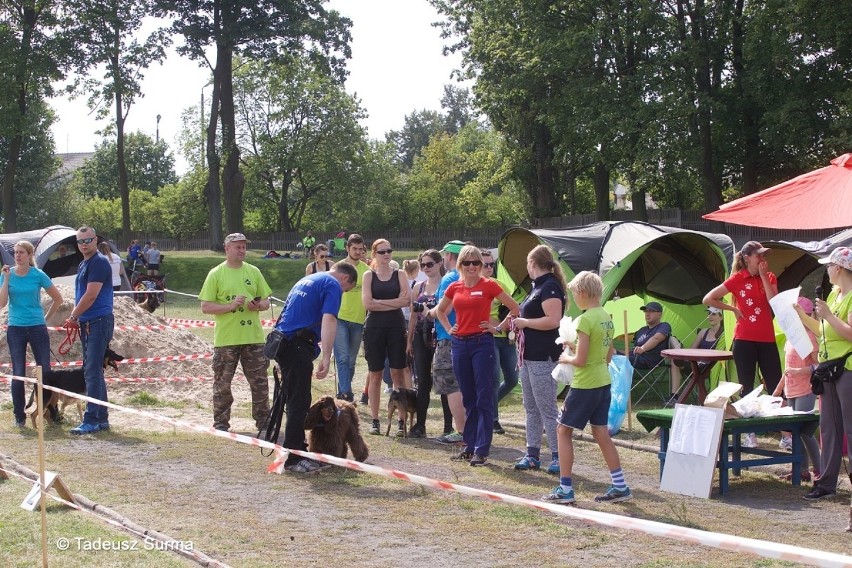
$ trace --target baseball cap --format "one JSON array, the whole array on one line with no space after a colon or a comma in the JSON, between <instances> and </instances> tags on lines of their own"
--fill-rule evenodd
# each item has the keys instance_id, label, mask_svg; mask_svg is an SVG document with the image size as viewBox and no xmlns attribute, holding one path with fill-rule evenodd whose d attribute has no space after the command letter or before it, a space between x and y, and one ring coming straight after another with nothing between
<instances>
[{"instance_id":1,"label":"baseball cap","mask_svg":"<svg viewBox=\"0 0 852 568\"><path fill-rule=\"evenodd\" d=\"M740 252L746 256L756 254L767 254L771 250L765 247L759 242L755 241L748 241L742 248Z\"/></svg>"},{"instance_id":2,"label":"baseball cap","mask_svg":"<svg viewBox=\"0 0 852 568\"><path fill-rule=\"evenodd\" d=\"M845 247L839 247L834 249L829 257L820 259L818 263L827 264L831 263L836 264L844 269L852 271L852 249Z\"/></svg>"},{"instance_id":3,"label":"baseball cap","mask_svg":"<svg viewBox=\"0 0 852 568\"><path fill-rule=\"evenodd\" d=\"M812 301L806 297L798 297L797 304L802 308L805 313L809 315L813 313L814 306Z\"/></svg>"},{"instance_id":4,"label":"baseball cap","mask_svg":"<svg viewBox=\"0 0 852 568\"><path fill-rule=\"evenodd\" d=\"M462 241L457 240L453 240L446 243L440 252L447 252L455 254L458 254L465 245L466 244Z\"/></svg>"},{"instance_id":5,"label":"baseball cap","mask_svg":"<svg viewBox=\"0 0 852 568\"><path fill-rule=\"evenodd\" d=\"M712 307L708 307L706 311L711 314L722 314L722 310L716 307L710 306Z\"/></svg>"},{"instance_id":6,"label":"baseball cap","mask_svg":"<svg viewBox=\"0 0 852 568\"><path fill-rule=\"evenodd\" d=\"M244 234L240 233L233 233L226 236L224 242L225 245L235 242L245 241L248 245L251 242L246 238Z\"/></svg>"},{"instance_id":7,"label":"baseball cap","mask_svg":"<svg viewBox=\"0 0 852 568\"><path fill-rule=\"evenodd\" d=\"M660 312L664 311L660 303L652 301L641 307L640 306L640 310L645 311Z\"/></svg>"}]
</instances>

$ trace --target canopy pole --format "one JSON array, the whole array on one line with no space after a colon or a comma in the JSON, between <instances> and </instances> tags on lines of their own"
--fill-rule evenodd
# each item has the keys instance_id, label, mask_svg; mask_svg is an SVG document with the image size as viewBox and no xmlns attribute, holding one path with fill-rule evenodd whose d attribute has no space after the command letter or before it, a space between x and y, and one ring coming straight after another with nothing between
<instances>
[{"instance_id":1,"label":"canopy pole","mask_svg":"<svg viewBox=\"0 0 852 568\"><path fill-rule=\"evenodd\" d=\"M629 358L629 346L628 339L629 341L628 326L628 315L625 309L623 313L624 337L624 344L625 356ZM631 378L631 385L628 394L628 410L627 414L628 424L628 430L632 430L632 375Z\"/></svg>"}]
</instances>

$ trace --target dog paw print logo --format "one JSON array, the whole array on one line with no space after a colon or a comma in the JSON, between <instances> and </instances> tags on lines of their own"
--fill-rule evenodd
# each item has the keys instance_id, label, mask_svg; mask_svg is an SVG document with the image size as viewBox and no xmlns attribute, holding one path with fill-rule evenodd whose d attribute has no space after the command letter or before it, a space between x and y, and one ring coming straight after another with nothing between
<instances>
[{"instance_id":1,"label":"dog paw print logo","mask_svg":"<svg viewBox=\"0 0 852 568\"><path fill-rule=\"evenodd\" d=\"M742 289L739 293L740 296L744 298L746 297L746 292L743 290Z\"/></svg>"},{"instance_id":2,"label":"dog paw print logo","mask_svg":"<svg viewBox=\"0 0 852 568\"><path fill-rule=\"evenodd\" d=\"M754 312L756 316L757 315L760 315L762 311L761 312L761 308L757 307L759 308L755 308Z\"/></svg>"},{"instance_id":3,"label":"dog paw print logo","mask_svg":"<svg viewBox=\"0 0 852 568\"><path fill-rule=\"evenodd\" d=\"M246 285L247 286L252 286L252 281L248 278L244 280L244 282Z\"/></svg>"},{"instance_id":4,"label":"dog paw print logo","mask_svg":"<svg viewBox=\"0 0 852 568\"><path fill-rule=\"evenodd\" d=\"M757 319L756 315L752 315L750 316L749 317L749 321L752 323L756 323Z\"/></svg>"},{"instance_id":5,"label":"dog paw print logo","mask_svg":"<svg viewBox=\"0 0 852 568\"><path fill-rule=\"evenodd\" d=\"M746 283L744 287L747 290L752 290L753 286L751 283Z\"/></svg>"},{"instance_id":6,"label":"dog paw print logo","mask_svg":"<svg viewBox=\"0 0 852 568\"><path fill-rule=\"evenodd\" d=\"M748 298L745 303L746 303L746 305L750 307L751 306L754 304L754 300L752 298Z\"/></svg>"}]
</instances>

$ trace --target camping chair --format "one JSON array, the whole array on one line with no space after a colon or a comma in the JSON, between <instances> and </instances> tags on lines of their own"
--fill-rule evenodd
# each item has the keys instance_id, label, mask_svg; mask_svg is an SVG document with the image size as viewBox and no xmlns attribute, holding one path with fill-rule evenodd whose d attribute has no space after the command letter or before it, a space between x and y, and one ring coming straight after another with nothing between
<instances>
[{"instance_id":1,"label":"camping chair","mask_svg":"<svg viewBox=\"0 0 852 568\"><path fill-rule=\"evenodd\" d=\"M676 384L681 385L681 372L679 367L667 358L663 358L653 369L634 369L633 382L630 393L638 396L633 403L638 405L645 397L652 393L656 395L663 404L667 403L670 398L670 393L676 391L672 387ZM668 348L673 349L683 346L675 336L669 336Z\"/></svg>"}]
</instances>

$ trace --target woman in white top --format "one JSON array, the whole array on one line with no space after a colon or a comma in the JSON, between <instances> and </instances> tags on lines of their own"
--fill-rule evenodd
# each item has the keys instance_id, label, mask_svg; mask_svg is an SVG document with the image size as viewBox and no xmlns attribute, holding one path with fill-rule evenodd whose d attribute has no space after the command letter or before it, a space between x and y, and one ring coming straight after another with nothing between
<instances>
[{"instance_id":1,"label":"woman in white top","mask_svg":"<svg viewBox=\"0 0 852 568\"><path fill-rule=\"evenodd\" d=\"M111 250L109 245L106 241L102 241L98 246L99 250L110 262L112 273L112 285L114 291L119 291L121 287L121 258Z\"/></svg>"}]
</instances>

